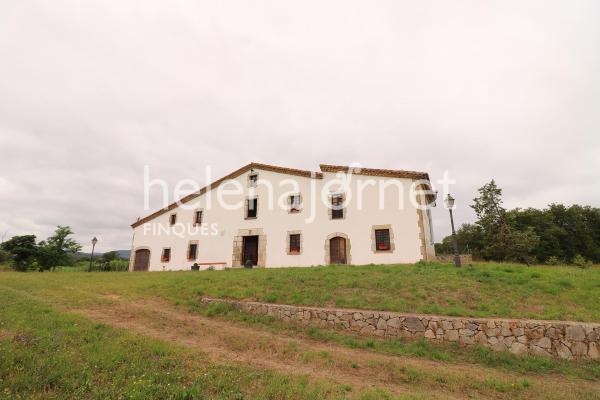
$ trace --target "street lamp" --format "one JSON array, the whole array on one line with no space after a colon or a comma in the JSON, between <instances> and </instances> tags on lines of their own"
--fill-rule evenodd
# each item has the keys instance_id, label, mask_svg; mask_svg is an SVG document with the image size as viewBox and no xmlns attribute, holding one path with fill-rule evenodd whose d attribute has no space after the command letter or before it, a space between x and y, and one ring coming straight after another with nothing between
<instances>
[{"instance_id":1,"label":"street lamp","mask_svg":"<svg viewBox=\"0 0 600 400\"><path fill-rule=\"evenodd\" d=\"M447 208L449 209L451 223L452 233L452 238L454 254L454 263L456 267L461 267L460 255L458 250L458 246L453 219L453 215L452 211L454 206L455 200L449 193L445 200Z\"/></svg>"},{"instance_id":2,"label":"street lamp","mask_svg":"<svg viewBox=\"0 0 600 400\"><path fill-rule=\"evenodd\" d=\"M89 268L88 272L91 272L92 268L92 264L94 252L95 246L97 244L98 240L96 237L93 237L92 241L91 239L92 245L92 250L89 264Z\"/></svg>"}]
</instances>

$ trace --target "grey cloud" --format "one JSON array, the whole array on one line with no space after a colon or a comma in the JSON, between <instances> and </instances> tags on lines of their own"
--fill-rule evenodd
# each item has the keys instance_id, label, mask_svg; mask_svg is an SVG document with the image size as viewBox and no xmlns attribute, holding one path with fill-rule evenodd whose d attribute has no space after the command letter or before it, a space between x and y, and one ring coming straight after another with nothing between
<instances>
[{"instance_id":1,"label":"grey cloud","mask_svg":"<svg viewBox=\"0 0 600 400\"><path fill-rule=\"evenodd\" d=\"M44 238L58 224L71 224L84 244L95 234L101 239L101 249L128 248L130 240L129 224L148 211L143 210L143 166L150 165L152 175L173 184L184 177L204 182L204 168L210 164L215 179L252 160L315 170L319 163L356 163L372 167L427 170L435 182L447 169L457 184L451 189L458 201L457 218L461 223L475 218L468 206L478 187L494 177L504 189L506 206L539 207L554 202L600 205L600 164L596 159L600 149L600 84L596 73L600 68L600 5L595 1L436 1L428 2L386 1L370 3L356 1L308 2L184 1L165 2L35 1L29 0L0 4L0 233L35 233ZM437 239L449 233L448 213L440 206L433 213Z\"/></svg>"}]
</instances>

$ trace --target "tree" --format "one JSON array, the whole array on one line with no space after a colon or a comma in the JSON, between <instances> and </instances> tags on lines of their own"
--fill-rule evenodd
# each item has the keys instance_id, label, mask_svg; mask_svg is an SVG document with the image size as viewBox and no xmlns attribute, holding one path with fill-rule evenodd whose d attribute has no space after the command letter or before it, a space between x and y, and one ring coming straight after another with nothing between
<instances>
[{"instance_id":1,"label":"tree","mask_svg":"<svg viewBox=\"0 0 600 400\"><path fill-rule=\"evenodd\" d=\"M480 196L474 200L472 207L479 218L475 224L464 224L457 230L457 241L461 252L469 252L478 257L495 260L511 260L523 262L535 261L546 263L574 262L577 255L596 263L600 263L600 209L588 206L552 204L542 210L533 208L506 210L502 207L502 191L493 180L479 189ZM451 253L451 236L447 236L442 243L436 244L436 253Z\"/></svg>"},{"instance_id":2,"label":"tree","mask_svg":"<svg viewBox=\"0 0 600 400\"><path fill-rule=\"evenodd\" d=\"M73 234L73 232L69 226L58 226L54 233L54 235L39 243L38 262L40 271L51 269L54 270L56 266L69 264L72 260L72 256L81 249L81 246L68 236Z\"/></svg>"},{"instance_id":3,"label":"tree","mask_svg":"<svg viewBox=\"0 0 600 400\"><path fill-rule=\"evenodd\" d=\"M533 229L530 226L523 230L514 229L510 223L510 219L506 211L502 206L502 191L496 184L493 180L479 189L480 196L474 199L474 204L471 206L474 210L478 219L476 224L481 230L483 234L483 247L481 255L485 258L502 261L516 261L528 263L532 260L532 251L539 242L539 238Z\"/></svg>"},{"instance_id":4,"label":"tree","mask_svg":"<svg viewBox=\"0 0 600 400\"><path fill-rule=\"evenodd\" d=\"M1 248L0 249L0 263L8 263L11 259L11 254L7 251Z\"/></svg>"},{"instance_id":5,"label":"tree","mask_svg":"<svg viewBox=\"0 0 600 400\"><path fill-rule=\"evenodd\" d=\"M0 245L2 249L10 254L13 268L18 271L24 271L33 266L38 252L38 248L36 244L36 239L35 235L24 235L20 236L15 236Z\"/></svg>"},{"instance_id":6,"label":"tree","mask_svg":"<svg viewBox=\"0 0 600 400\"><path fill-rule=\"evenodd\" d=\"M460 226L456 233L457 242L460 254L472 254L475 256L482 257L482 253L485 246L483 232L480 226L474 224L466 223ZM452 236L448 236L443 239L441 243L435 243L435 248L436 254L453 254Z\"/></svg>"},{"instance_id":7,"label":"tree","mask_svg":"<svg viewBox=\"0 0 600 400\"><path fill-rule=\"evenodd\" d=\"M120 259L120 257L117 251L111 251L103 254L101 258L103 262L110 262L115 260Z\"/></svg>"}]
</instances>

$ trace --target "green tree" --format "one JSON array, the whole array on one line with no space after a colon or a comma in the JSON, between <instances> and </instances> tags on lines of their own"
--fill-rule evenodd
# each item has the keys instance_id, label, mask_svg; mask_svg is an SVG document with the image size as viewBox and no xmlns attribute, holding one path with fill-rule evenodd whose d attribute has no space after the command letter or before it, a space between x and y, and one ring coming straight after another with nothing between
<instances>
[{"instance_id":1,"label":"green tree","mask_svg":"<svg viewBox=\"0 0 600 400\"><path fill-rule=\"evenodd\" d=\"M7 251L1 248L0 249L0 263L6 263L10 262L11 258L11 254Z\"/></svg>"},{"instance_id":2,"label":"green tree","mask_svg":"<svg viewBox=\"0 0 600 400\"><path fill-rule=\"evenodd\" d=\"M39 243L38 262L40 271L52 269L53 270L60 265L67 265L71 263L73 259L73 255L82 248L79 244L69 237L73 232L69 226L58 226L54 233L54 235Z\"/></svg>"},{"instance_id":3,"label":"green tree","mask_svg":"<svg viewBox=\"0 0 600 400\"><path fill-rule=\"evenodd\" d=\"M502 206L502 189L497 186L493 180L478 190L480 195L472 201L475 203L471 206L474 210L478 219L476 225L481 229L483 246L481 254L484 258L503 261L516 261L529 263L533 257L533 249L539 244L539 238L533 229L529 227L523 230L514 229L511 225L511 220L506 211Z\"/></svg>"},{"instance_id":4,"label":"green tree","mask_svg":"<svg viewBox=\"0 0 600 400\"><path fill-rule=\"evenodd\" d=\"M2 249L10 254L11 258L11 264L14 269L18 271L25 271L34 265L36 257L38 254L38 247L36 244L36 239L35 235L23 235L21 236L15 236L0 245Z\"/></svg>"},{"instance_id":5,"label":"green tree","mask_svg":"<svg viewBox=\"0 0 600 400\"><path fill-rule=\"evenodd\" d=\"M103 254L101 258L103 262L109 262L120 259L120 257L117 251L111 251Z\"/></svg>"}]
</instances>

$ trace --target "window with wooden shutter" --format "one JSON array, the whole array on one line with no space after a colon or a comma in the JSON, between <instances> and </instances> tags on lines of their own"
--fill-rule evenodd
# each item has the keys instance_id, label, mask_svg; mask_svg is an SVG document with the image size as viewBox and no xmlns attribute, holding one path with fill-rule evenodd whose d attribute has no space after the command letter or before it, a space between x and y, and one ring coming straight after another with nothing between
<instances>
[{"instance_id":1,"label":"window with wooden shutter","mask_svg":"<svg viewBox=\"0 0 600 400\"><path fill-rule=\"evenodd\" d=\"M301 238L300 234L290 234L289 237L289 253L292 254L299 254L301 249L300 247L301 245Z\"/></svg>"},{"instance_id":2,"label":"window with wooden shutter","mask_svg":"<svg viewBox=\"0 0 600 400\"><path fill-rule=\"evenodd\" d=\"M344 200L342 194L336 194L331 197L331 218L334 219L343 219L344 217L344 211L343 204Z\"/></svg>"},{"instance_id":3,"label":"window with wooden shutter","mask_svg":"<svg viewBox=\"0 0 600 400\"><path fill-rule=\"evenodd\" d=\"M375 232L376 246L376 250L379 251L386 251L391 249L390 238L390 234L389 229L376 229Z\"/></svg>"},{"instance_id":4,"label":"window with wooden shutter","mask_svg":"<svg viewBox=\"0 0 600 400\"><path fill-rule=\"evenodd\" d=\"M197 256L198 243L190 243L188 249L188 261L192 261L196 260Z\"/></svg>"},{"instance_id":5,"label":"window with wooden shutter","mask_svg":"<svg viewBox=\"0 0 600 400\"><path fill-rule=\"evenodd\" d=\"M164 248L162 252L161 258L161 262L169 262L170 260L171 253L171 249L169 248Z\"/></svg>"},{"instance_id":6,"label":"window with wooden shutter","mask_svg":"<svg viewBox=\"0 0 600 400\"><path fill-rule=\"evenodd\" d=\"M169 218L170 225L174 225L176 224L177 214L175 213L170 215L170 220Z\"/></svg>"}]
</instances>

